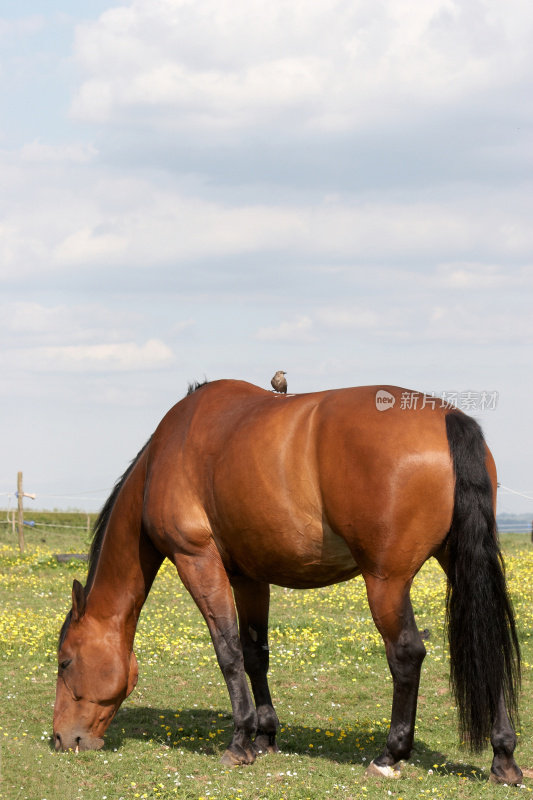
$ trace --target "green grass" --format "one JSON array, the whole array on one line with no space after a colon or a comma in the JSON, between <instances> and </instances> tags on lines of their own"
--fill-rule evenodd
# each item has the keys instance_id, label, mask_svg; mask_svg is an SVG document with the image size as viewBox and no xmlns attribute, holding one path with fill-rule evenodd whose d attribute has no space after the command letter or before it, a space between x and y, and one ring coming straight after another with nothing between
<instances>
[{"instance_id":1,"label":"green grass","mask_svg":"<svg viewBox=\"0 0 533 800\"><path fill-rule=\"evenodd\" d=\"M141 616L135 647L140 667L139 685L110 726L103 751L78 754L55 754L50 743L55 685L57 635L70 601L72 578L85 579L85 563L57 564L52 553L87 551L87 536L82 523L79 528L27 529L25 555L18 554L16 539L5 525L0 530L0 796L6 800L173 798L264 798L270 800L310 798L497 798L532 791L493 786L487 782L491 753L473 757L459 745L454 704L449 692L447 653L443 638L444 579L436 563L429 562L416 579L412 594L418 625L431 631L422 675L414 752L399 781L385 783L364 777L365 766L382 748L388 729L392 688L382 644L370 617L361 579L309 593L273 588L271 619L271 690L282 726L278 737L283 753L258 759L253 766L229 770L218 763L233 729L229 701L204 622L169 564L162 568ZM517 758L521 767L533 767L531 686L533 599L533 548L527 535L503 535L503 543L524 655L524 683L521 709L522 721Z\"/></svg>"}]
</instances>

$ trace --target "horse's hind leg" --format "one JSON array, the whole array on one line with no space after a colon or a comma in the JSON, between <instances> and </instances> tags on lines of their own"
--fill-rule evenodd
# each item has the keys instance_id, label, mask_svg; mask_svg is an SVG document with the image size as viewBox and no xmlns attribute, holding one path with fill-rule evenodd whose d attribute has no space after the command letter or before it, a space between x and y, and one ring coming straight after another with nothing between
<instances>
[{"instance_id":1,"label":"horse's hind leg","mask_svg":"<svg viewBox=\"0 0 533 800\"><path fill-rule=\"evenodd\" d=\"M514 752L517 742L517 738L507 712L504 698L502 693L490 736L494 754L490 776L490 780L495 783L517 784L522 782L522 773L514 758Z\"/></svg>"},{"instance_id":2,"label":"horse's hind leg","mask_svg":"<svg viewBox=\"0 0 533 800\"><path fill-rule=\"evenodd\" d=\"M374 621L384 640L389 667L393 678L393 697L390 727L385 749L371 764L367 771L370 774L378 774L387 777L399 777L398 761L409 757L413 743L421 665L426 652L416 625L409 595L411 581L389 579L385 580L365 575L369 605Z\"/></svg>"},{"instance_id":3,"label":"horse's hind leg","mask_svg":"<svg viewBox=\"0 0 533 800\"><path fill-rule=\"evenodd\" d=\"M268 635L268 620L270 593L270 584L260 583L243 577L232 579L232 583L239 620L240 636L244 659L244 667L250 679L258 716L258 725L255 743L258 752L277 752L276 734L279 724L277 716L273 707L267 679L269 660Z\"/></svg>"},{"instance_id":4,"label":"horse's hind leg","mask_svg":"<svg viewBox=\"0 0 533 800\"><path fill-rule=\"evenodd\" d=\"M212 639L217 658L227 686L232 706L235 727L232 740L222 758L222 762L228 766L233 766L253 763L256 757L256 751L253 741L257 728L257 713L251 697L244 669L243 656L239 634L235 605L229 581L218 552L211 551L193 556L175 555L175 563L180 577L206 620Z\"/></svg>"}]
</instances>

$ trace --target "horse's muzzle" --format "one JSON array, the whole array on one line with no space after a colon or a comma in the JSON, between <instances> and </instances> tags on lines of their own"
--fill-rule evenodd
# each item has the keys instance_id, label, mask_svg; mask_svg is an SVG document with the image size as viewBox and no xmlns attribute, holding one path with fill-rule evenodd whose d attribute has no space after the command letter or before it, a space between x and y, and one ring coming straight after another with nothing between
<instances>
[{"instance_id":1,"label":"horse's muzzle","mask_svg":"<svg viewBox=\"0 0 533 800\"><path fill-rule=\"evenodd\" d=\"M95 737L88 735L80 735L63 733L56 731L54 733L54 744L56 752L63 751L73 751L76 753L89 750L97 750L102 748L104 744L104 739L99 737Z\"/></svg>"}]
</instances>

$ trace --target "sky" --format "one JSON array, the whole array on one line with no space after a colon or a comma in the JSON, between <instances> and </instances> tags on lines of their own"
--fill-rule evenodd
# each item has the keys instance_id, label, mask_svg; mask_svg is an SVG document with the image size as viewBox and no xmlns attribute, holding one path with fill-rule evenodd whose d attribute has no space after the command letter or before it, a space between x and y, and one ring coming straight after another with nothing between
<instances>
[{"instance_id":1,"label":"sky","mask_svg":"<svg viewBox=\"0 0 533 800\"><path fill-rule=\"evenodd\" d=\"M37 495L32 507L97 509L166 411L185 394L189 381L236 377L268 388L274 371L285 369L290 392L303 392L355 385L393 385L439 394L456 392L482 425L499 469L499 511L533 514L532 342L533 264L532 136L533 16L526 0L306 0L130 0L120 3L103 0L0 0L0 390L1 408L0 507L13 502L17 471L24 472L24 489Z\"/></svg>"}]
</instances>

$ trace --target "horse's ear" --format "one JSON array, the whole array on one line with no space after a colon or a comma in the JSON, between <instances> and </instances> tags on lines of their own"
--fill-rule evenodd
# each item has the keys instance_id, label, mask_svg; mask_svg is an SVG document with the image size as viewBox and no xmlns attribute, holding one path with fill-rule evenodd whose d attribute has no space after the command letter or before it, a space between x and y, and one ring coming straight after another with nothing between
<instances>
[{"instance_id":1,"label":"horse's ear","mask_svg":"<svg viewBox=\"0 0 533 800\"><path fill-rule=\"evenodd\" d=\"M71 619L75 622L80 620L83 616L85 612L86 598L85 589L79 581L75 579L73 582L72 593L72 615Z\"/></svg>"}]
</instances>

